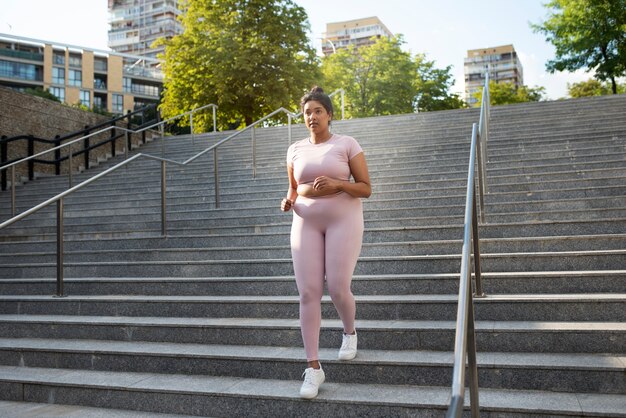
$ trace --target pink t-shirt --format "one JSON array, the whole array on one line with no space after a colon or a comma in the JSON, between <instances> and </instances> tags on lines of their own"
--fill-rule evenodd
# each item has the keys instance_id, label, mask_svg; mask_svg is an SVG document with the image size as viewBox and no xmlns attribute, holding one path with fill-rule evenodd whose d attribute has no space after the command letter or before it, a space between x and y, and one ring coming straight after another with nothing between
<instances>
[{"instance_id":1,"label":"pink t-shirt","mask_svg":"<svg viewBox=\"0 0 626 418\"><path fill-rule=\"evenodd\" d=\"M312 183L318 176L325 176L345 181L350 180L351 174L349 164L348 164L351 159L362 152L362 148L354 138L344 135L332 134L331 138L326 142L319 144L312 144L308 138L293 143L289 148L287 154L287 165L293 168L294 178L298 184L303 184Z\"/></svg>"}]
</instances>

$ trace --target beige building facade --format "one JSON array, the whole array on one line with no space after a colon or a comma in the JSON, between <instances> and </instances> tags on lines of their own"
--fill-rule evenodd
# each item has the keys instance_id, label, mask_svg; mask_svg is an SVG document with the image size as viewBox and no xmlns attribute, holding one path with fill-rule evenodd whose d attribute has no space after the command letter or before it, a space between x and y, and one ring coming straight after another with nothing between
<instances>
[{"instance_id":1,"label":"beige building facade","mask_svg":"<svg viewBox=\"0 0 626 418\"><path fill-rule=\"evenodd\" d=\"M341 48L346 48L351 45L358 47L374 44L377 38L384 37L391 38L393 35L377 16L365 18L331 23L327 23L325 32L322 39L322 51L325 55L329 55Z\"/></svg>"},{"instance_id":2,"label":"beige building facade","mask_svg":"<svg viewBox=\"0 0 626 418\"><path fill-rule=\"evenodd\" d=\"M114 114L121 114L149 104L158 103L163 84L163 75L160 69L161 62L156 59L104 51L92 50L78 46L54 43L49 41L18 37L0 33L0 84L21 91L31 88L40 88L54 94L60 101L71 105L80 103L91 109L98 108Z\"/></svg>"},{"instance_id":3,"label":"beige building facade","mask_svg":"<svg viewBox=\"0 0 626 418\"><path fill-rule=\"evenodd\" d=\"M475 104L476 100L473 96L477 92L481 90L484 85L486 72L488 72L490 80L497 83L508 82L518 87L523 85L523 68L516 51L512 45L501 46L469 50L467 52L467 56L464 61L465 87L465 99L467 103L471 105Z\"/></svg>"}]
</instances>

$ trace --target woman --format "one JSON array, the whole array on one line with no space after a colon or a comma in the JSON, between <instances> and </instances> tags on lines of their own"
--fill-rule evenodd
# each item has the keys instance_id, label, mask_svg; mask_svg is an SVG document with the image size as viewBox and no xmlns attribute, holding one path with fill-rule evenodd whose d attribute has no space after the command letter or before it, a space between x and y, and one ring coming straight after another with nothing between
<instances>
[{"instance_id":1,"label":"woman","mask_svg":"<svg viewBox=\"0 0 626 418\"><path fill-rule=\"evenodd\" d=\"M301 397L309 399L317 397L319 387L326 378L320 364L318 354L321 319L321 302L325 278L330 296L343 324L343 341L337 357L341 360L350 360L356 356L357 340L355 325L355 300L350 288L352 276L361 248L363 233L363 216L361 199L371 196L371 186L365 157L360 146L353 137L330 133L330 125L333 114L332 102L320 87L315 87L301 99L301 108L310 136L291 145L287 154L287 168L289 183L288 196L281 201L281 211L294 210L291 237L291 246L294 270L300 299L300 318L302 337L308 362L300 392Z\"/></svg>"}]
</instances>

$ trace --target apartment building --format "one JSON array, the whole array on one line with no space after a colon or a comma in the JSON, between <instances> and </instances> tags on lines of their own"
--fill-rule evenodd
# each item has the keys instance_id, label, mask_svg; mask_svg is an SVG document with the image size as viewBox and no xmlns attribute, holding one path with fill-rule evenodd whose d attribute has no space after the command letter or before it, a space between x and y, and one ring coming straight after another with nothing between
<instances>
[{"instance_id":1,"label":"apartment building","mask_svg":"<svg viewBox=\"0 0 626 418\"><path fill-rule=\"evenodd\" d=\"M160 68L160 61L152 58L90 49L78 46L63 44L0 33L0 84L21 91L30 88L39 88L49 91L66 104L80 103L90 108L99 108L115 114L120 114L153 103L158 103L163 84L163 74Z\"/></svg>"},{"instance_id":2,"label":"apartment building","mask_svg":"<svg viewBox=\"0 0 626 418\"><path fill-rule=\"evenodd\" d=\"M330 23L326 24L326 31L323 35L322 42L322 51L326 56L336 52L337 49L346 48L350 45L354 45L358 47L374 44L377 38L384 37L391 38L393 35L386 26L382 23L378 17L368 17L354 20Z\"/></svg>"},{"instance_id":3,"label":"apartment building","mask_svg":"<svg viewBox=\"0 0 626 418\"><path fill-rule=\"evenodd\" d=\"M153 42L160 38L170 38L183 32L182 24L176 18L182 13L177 6L177 0L108 0L108 6L110 28L108 34L108 46L114 51L121 53L155 58L164 51L164 46L153 47Z\"/></svg>"},{"instance_id":4,"label":"apartment building","mask_svg":"<svg viewBox=\"0 0 626 418\"><path fill-rule=\"evenodd\" d=\"M465 100L470 106L476 103L477 100L472 96L482 89L485 79L485 73L489 73L490 80L494 81L498 83L505 82L511 83L517 87L523 86L523 67L515 50L512 44L501 46L469 50L467 52L467 56L464 61L465 87Z\"/></svg>"}]
</instances>

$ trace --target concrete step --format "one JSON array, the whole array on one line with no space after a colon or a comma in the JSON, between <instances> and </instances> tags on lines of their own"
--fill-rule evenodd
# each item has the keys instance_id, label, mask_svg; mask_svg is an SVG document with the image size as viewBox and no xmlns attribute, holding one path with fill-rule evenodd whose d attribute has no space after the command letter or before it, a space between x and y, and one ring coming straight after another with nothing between
<instances>
[{"instance_id":1,"label":"concrete step","mask_svg":"<svg viewBox=\"0 0 626 418\"><path fill-rule=\"evenodd\" d=\"M579 221L590 219L597 221L604 219L623 219L626 205L626 196L611 196L607 197L538 201L510 202L489 204L486 209L486 219L488 224L509 224L522 222ZM196 235L200 233L220 234L220 230L236 231L229 229L235 225L242 227L247 231L252 227L259 232L267 228L289 225L290 215L277 212L276 204L255 208L254 213L248 211L244 214L227 209L167 210L168 233ZM463 215L463 208L460 204L444 206L424 206L410 207L402 199L396 199L388 207L379 209L365 207L364 214L367 228L382 227L392 227L399 222L408 226L442 225L460 223ZM128 232L152 231L160 235L161 225L160 207L146 207L140 221L112 215L100 216L92 211L73 211L65 221L67 237L70 231L96 234L107 231ZM23 219L19 224L4 229L0 241L13 241L27 239L45 239L44 235L56 236L54 206Z\"/></svg>"},{"instance_id":2,"label":"concrete step","mask_svg":"<svg viewBox=\"0 0 626 418\"><path fill-rule=\"evenodd\" d=\"M106 408L106 407L99 408L76 405L60 404L54 404L48 403L49 399L41 402L0 401L0 417L5 418L60 417L100 418L173 418L191 417L193 415L165 414L154 412L146 412Z\"/></svg>"},{"instance_id":3,"label":"concrete step","mask_svg":"<svg viewBox=\"0 0 626 418\"><path fill-rule=\"evenodd\" d=\"M115 278L68 278L64 280L65 292L69 295L110 295L114 294L131 295L229 296L242 295L270 296L293 295L297 294L294 276L273 276L271 277L203 277L199 278L177 277L162 277L140 278L129 277ZM487 295L526 294L611 293L621 293L626 287L626 271L622 270L564 271L501 273L482 272L483 289ZM459 273L387 275L355 275L352 281L352 290L355 295L373 295L458 294ZM0 295L53 295L56 291L56 278L38 278L36 279L0 279Z\"/></svg>"},{"instance_id":4,"label":"concrete step","mask_svg":"<svg viewBox=\"0 0 626 418\"><path fill-rule=\"evenodd\" d=\"M487 224L481 225L479 232L480 238L540 237L584 235L626 234L626 219L594 219L592 220L573 220ZM268 225L253 225L237 227L212 228L204 230L195 228L168 230L168 236L163 238L188 236L197 239L203 239L207 247L240 247L248 245L263 246L288 245L290 227L288 223ZM462 224L454 225L439 225L378 228L366 228L364 235L364 243L387 242L400 242L458 240L462 233ZM120 237L146 237L155 238L161 235L160 228L153 230L108 231L86 230L90 232L65 232L65 239L71 240L88 238L97 239ZM32 234L26 237L20 228L9 229L12 235L5 235L0 238L3 242L22 241L26 239L43 240L56 240L56 230L52 228L42 228L38 235ZM284 215L287 221L290 215Z\"/></svg>"},{"instance_id":5,"label":"concrete step","mask_svg":"<svg viewBox=\"0 0 626 418\"><path fill-rule=\"evenodd\" d=\"M291 257L290 245L226 247L206 247L190 242L195 238L189 237L184 239L171 239L163 240L145 239L132 240L138 245L145 242L146 246L131 246L126 243L118 244L120 240L69 241L64 244L64 258L66 262L111 261L165 261L184 260L188 261L242 259L282 259ZM480 243L481 253L486 254L524 252L548 252L622 250L626 234L544 237L497 239L482 239ZM443 241L375 242L362 244L361 257L392 256L439 255L458 254L463 242L459 240ZM34 264L56 262L56 241L48 241L44 243L25 242L0 245L5 251L0 254L0 263L5 264L30 262Z\"/></svg>"},{"instance_id":6,"label":"concrete step","mask_svg":"<svg viewBox=\"0 0 626 418\"><path fill-rule=\"evenodd\" d=\"M47 402L52 399L56 402L101 407L105 398L108 408L132 408L150 412L181 413L206 416L260 416L291 417L303 412L310 416L366 416L378 417L389 416L442 415L446 411L449 401L449 388L439 387L364 385L349 383L334 383L331 375L320 389L320 393L314 401L302 400L297 396L301 380L248 379L225 377L170 375L165 379L159 374L139 373L84 371L3 366L0 370L0 381L8 388L6 397L31 402ZM481 407L486 413L506 410L525 415L539 414L600 416L607 413L617 417L623 416L623 395L566 394L535 391L517 392L485 389L481 394Z\"/></svg>"},{"instance_id":7,"label":"concrete step","mask_svg":"<svg viewBox=\"0 0 626 418\"><path fill-rule=\"evenodd\" d=\"M562 192L582 194L586 197L591 195L621 196L623 192L623 185L626 181L626 176L620 177L593 179L574 179L570 181L546 181L539 183L529 183L498 185L489 183L488 200L518 200L520 195L526 200L535 198L538 193L543 201L546 192L557 199ZM135 193L132 198L125 198L123 194L101 195L86 199L68 199L65 203L68 209L66 216L70 218L80 213L93 216L94 211L101 209L111 213L123 210L127 212L146 213L148 208L161 210L161 190L155 188L141 193ZM410 182L377 184L378 191L371 199L364 202L366 208L372 202L394 198L399 194L408 199L423 199L432 197L455 196L463 194L466 189L466 179L446 183L444 188L424 184L420 186ZM215 197L214 191L204 188L181 188L175 191L169 190L166 195L169 211L179 211L185 208L192 209L200 207L210 208L214 207ZM240 202L243 195L260 204L268 200L280 200L285 194L284 184L279 187L260 191L253 186L233 192L228 190L220 192L221 203ZM21 205L39 204L41 199L35 199L28 202L22 200ZM7 207L3 214L8 219L11 215Z\"/></svg>"},{"instance_id":8,"label":"concrete step","mask_svg":"<svg viewBox=\"0 0 626 418\"><path fill-rule=\"evenodd\" d=\"M175 317L134 317L112 316L102 317L71 315L0 315L0 338L91 339L118 341L134 341L232 345L268 345L276 347L301 347L302 343L298 319ZM626 344L626 326L625 322L563 321L510 321L478 320L476 324L477 348L478 352L607 353L623 355ZM356 326L359 331L359 346L365 350L408 350L453 351L456 321L396 320L365 320L357 318ZM342 324L339 320L323 319L320 335L320 348L337 348L341 343Z\"/></svg>"},{"instance_id":9,"label":"concrete step","mask_svg":"<svg viewBox=\"0 0 626 418\"><path fill-rule=\"evenodd\" d=\"M299 298L295 296L131 296L124 295L94 296L87 295L58 298L45 295L12 296L0 296L0 313L6 315L24 314L29 315L75 315L160 317L271 318L298 319ZM523 321L626 321L626 316L623 307L626 300L626 294L617 294L495 295L475 300L476 320ZM456 295L436 295L355 295L360 318L366 320L385 318L392 320L456 320L458 301ZM329 297L323 297L322 302L322 315L326 318L338 318L337 313Z\"/></svg>"},{"instance_id":10,"label":"concrete step","mask_svg":"<svg viewBox=\"0 0 626 418\"><path fill-rule=\"evenodd\" d=\"M132 261L64 262L64 277L159 277L170 276L174 277L241 276L272 276L293 274L292 260L289 258L277 259L184 260ZM481 267L484 272L528 271L620 270L626 265L626 250L597 251L481 254ZM445 255L391 256L360 257L355 270L355 274L426 274L451 273L460 270L461 255ZM56 277L56 262L53 263L42 263L6 264L0 273L0 278L23 278Z\"/></svg>"},{"instance_id":11,"label":"concrete step","mask_svg":"<svg viewBox=\"0 0 626 418\"><path fill-rule=\"evenodd\" d=\"M237 346L84 340L0 339L0 364L6 366L71 369L99 371L220 376L285 380L298 380L302 372L303 348L297 347ZM626 357L612 354L479 353L477 358L481 388L620 394L626 393L626 380L622 378ZM451 386L453 352L417 351L359 350L357 358L349 362L337 360L337 348L320 350L320 358L325 370L335 383L437 386Z\"/></svg>"},{"instance_id":12,"label":"concrete step","mask_svg":"<svg viewBox=\"0 0 626 418\"><path fill-rule=\"evenodd\" d=\"M253 254L257 251L267 251L271 250L282 251L289 248L288 243L280 238L268 245L257 245L253 242L246 246L238 246L231 242L228 246L215 245L216 236L188 235L186 236L150 237L142 237L126 239L104 238L65 240L64 251L68 254L79 252L102 251L106 253L113 250L134 252L141 251L157 251L173 249L212 251L216 254L231 251L235 254L242 254L247 251ZM489 238L481 234L480 245L484 253L515 252L580 251L589 250L603 250L622 249L626 234L573 235L501 238ZM365 251L374 251L378 248L385 252L393 250L394 246L398 246L398 251L386 255L457 254L462 243L461 239L443 240L422 240L392 241L373 241L363 243L362 254L366 255ZM0 255L11 255L47 253L56 253L56 240L32 241L25 240L0 243ZM234 258L255 258L238 256ZM224 258L215 254L215 258Z\"/></svg>"}]
</instances>

